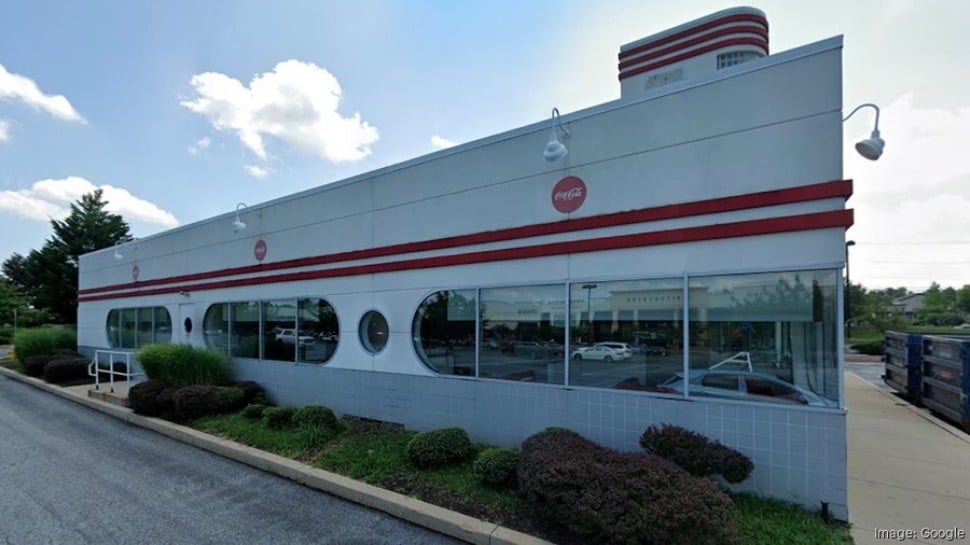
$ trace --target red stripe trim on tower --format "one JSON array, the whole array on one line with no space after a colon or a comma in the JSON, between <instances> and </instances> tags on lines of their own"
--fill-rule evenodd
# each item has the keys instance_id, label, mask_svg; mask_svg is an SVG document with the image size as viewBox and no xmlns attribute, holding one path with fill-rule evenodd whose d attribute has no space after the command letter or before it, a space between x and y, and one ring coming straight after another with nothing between
<instances>
[{"instance_id":1,"label":"red stripe trim on tower","mask_svg":"<svg viewBox=\"0 0 970 545\"><path fill-rule=\"evenodd\" d=\"M652 41L618 53L620 61L626 58L640 53L705 31L721 25L738 22L750 22L762 25L765 31L769 29L767 20L764 16L753 14L736 14L716 19Z\"/></svg>"},{"instance_id":2,"label":"red stripe trim on tower","mask_svg":"<svg viewBox=\"0 0 970 545\"><path fill-rule=\"evenodd\" d=\"M78 294L82 295L192 281L294 268L329 264L347 261L446 249L450 248L611 227L780 205L831 198L848 198L852 193L852 180L840 180L777 190L621 212L596 216L482 232L360 250L203 272L79 290Z\"/></svg>"},{"instance_id":3,"label":"red stripe trim on tower","mask_svg":"<svg viewBox=\"0 0 970 545\"><path fill-rule=\"evenodd\" d=\"M621 72L619 76L620 80L672 64L713 51L723 48L739 45L748 45L761 48L766 56L768 53L768 45L766 41L759 38L734 38L711 44L688 52L683 54L668 58L658 62L642 66L625 72Z\"/></svg>"},{"instance_id":4,"label":"red stripe trim on tower","mask_svg":"<svg viewBox=\"0 0 970 545\"><path fill-rule=\"evenodd\" d=\"M474 252L320 270L306 271L268 276L227 280L196 284L182 284L168 287L80 297L78 302L86 302L142 296L280 283L451 266L464 265L561 255L713 240L840 227L847 228L853 224L853 210L837 210L790 216L622 235Z\"/></svg>"},{"instance_id":5,"label":"red stripe trim on tower","mask_svg":"<svg viewBox=\"0 0 970 545\"><path fill-rule=\"evenodd\" d=\"M768 43L768 32L759 27L749 26L736 26L722 29L693 39L678 43L666 48L648 53L622 62L618 65L620 70L654 59L702 44L707 41L725 36L736 35L754 34L763 38L766 48Z\"/></svg>"}]
</instances>

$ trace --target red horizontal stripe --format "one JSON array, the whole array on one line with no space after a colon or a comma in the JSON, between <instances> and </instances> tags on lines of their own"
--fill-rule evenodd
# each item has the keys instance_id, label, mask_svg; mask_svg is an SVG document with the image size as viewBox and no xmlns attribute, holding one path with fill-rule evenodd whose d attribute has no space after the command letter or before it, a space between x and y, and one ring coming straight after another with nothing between
<instances>
[{"instance_id":1,"label":"red horizontal stripe","mask_svg":"<svg viewBox=\"0 0 970 545\"><path fill-rule=\"evenodd\" d=\"M768 43L768 35L767 31L759 27L749 26L736 26L722 29L693 39L678 43L666 48L648 53L622 62L618 65L620 70L654 59L702 44L703 43L714 39L737 34L755 34L763 38L766 48Z\"/></svg>"},{"instance_id":2,"label":"red horizontal stripe","mask_svg":"<svg viewBox=\"0 0 970 545\"><path fill-rule=\"evenodd\" d=\"M262 277L235 279L207 283L191 284L78 298L80 303L129 297L229 288L381 273L493 262L540 257L692 242L838 227L847 228L853 224L853 210L838 210L824 212L668 230L535 245L441 256L282 274Z\"/></svg>"},{"instance_id":3,"label":"red horizontal stripe","mask_svg":"<svg viewBox=\"0 0 970 545\"><path fill-rule=\"evenodd\" d=\"M511 240L663 220L839 197L848 198L852 193L852 180L842 180L716 199L669 205L624 212L498 230L360 250L210 271L79 290L80 295L176 283L302 267L320 265L363 259Z\"/></svg>"},{"instance_id":4,"label":"red horizontal stripe","mask_svg":"<svg viewBox=\"0 0 970 545\"><path fill-rule=\"evenodd\" d=\"M651 64L645 65L620 73L619 78L621 80L646 72L653 70L713 51L727 47L742 45L748 45L761 48L766 55L768 54L768 42L760 38L731 38L733 39L723 40L682 54L667 58Z\"/></svg>"},{"instance_id":5,"label":"red horizontal stripe","mask_svg":"<svg viewBox=\"0 0 970 545\"><path fill-rule=\"evenodd\" d=\"M769 29L767 20L764 16L753 14L735 14L716 19L671 35L662 37L652 41L624 51L619 52L619 59L622 60L626 58L684 38L726 24L741 22L750 22L762 25L765 31Z\"/></svg>"}]
</instances>

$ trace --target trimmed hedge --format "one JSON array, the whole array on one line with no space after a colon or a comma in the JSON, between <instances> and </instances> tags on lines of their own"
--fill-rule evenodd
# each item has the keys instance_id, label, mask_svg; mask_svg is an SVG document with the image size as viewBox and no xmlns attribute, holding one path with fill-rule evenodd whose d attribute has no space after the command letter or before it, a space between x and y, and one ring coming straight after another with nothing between
<instances>
[{"instance_id":1,"label":"trimmed hedge","mask_svg":"<svg viewBox=\"0 0 970 545\"><path fill-rule=\"evenodd\" d=\"M424 468L432 468L441 466L468 458L473 452L471 441L466 431L462 428L452 427L417 434L409 442L407 446L407 456L411 463L417 467Z\"/></svg>"},{"instance_id":2,"label":"trimmed hedge","mask_svg":"<svg viewBox=\"0 0 970 545\"><path fill-rule=\"evenodd\" d=\"M476 479L484 484L497 487L514 485L519 459L519 454L515 449L494 447L486 449L479 453L472 466L472 474Z\"/></svg>"},{"instance_id":3,"label":"trimmed hedge","mask_svg":"<svg viewBox=\"0 0 970 545\"><path fill-rule=\"evenodd\" d=\"M294 427L293 417L296 411L293 407L269 407L262 413L266 420L267 427L271 429L285 429Z\"/></svg>"},{"instance_id":4,"label":"trimmed hedge","mask_svg":"<svg viewBox=\"0 0 970 545\"><path fill-rule=\"evenodd\" d=\"M176 390L172 395L175 412L179 419L186 421L194 420L208 415L234 411L240 409L244 396L243 391L236 387L222 387L207 385L192 385L182 387Z\"/></svg>"},{"instance_id":5,"label":"trimmed hedge","mask_svg":"<svg viewBox=\"0 0 970 545\"><path fill-rule=\"evenodd\" d=\"M263 387L259 384L253 381L242 381L238 382L234 382L232 385L242 390L244 397L244 405L257 404L267 405L272 405Z\"/></svg>"},{"instance_id":6,"label":"trimmed hedge","mask_svg":"<svg viewBox=\"0 0 970 545\"><path fill-rule=\"evenodd\" d=\"M640 445L649 452L671 461L695 476L707 476L719 474L729 483L739 483L745 480L753 470L753 463L747 456L717 441L713 441L700 434L675 425L663 424L659 426L649 426L640 437Z\"/></svg>"},{"instance_id":7,"label":"trimmed hedge","mask_svg":"<svg viewBox=\"0 0 970 545\"><path fill-rule=\"evenodd\" d=\"M52 357L49 355L34 355L23 358L22 359L18 353L18 358L24 366L24 371L27 376L39 378L43 376L44 370L47 364L51 361Z\"/></svg>"},{"instance_id":8,"label":"trimmed hedge","mask_svg":"<svg viewBox=\"0 0 970 545\"><path fill-rule=\"evenodd\" d=\"M879 356L884 355L885 346L883 340L876 340L876 341L854 344L852 345L852 349L862 354L869 355L877 355Z\"/></svg>"},{"instance_id":9,"label":"trimmed hedge","mask_svg":"<svg viewBox=\"0 0 970 545\"><path fill-rule=\"evenodd\" d=\"M225 384L229 378L228 358L222 353L214 350L197 348L189 345L173 344L152 344L144 347L137 352L137 359L149 378L163 381L172 386L210 385Z\"/></svg>"},{"instance_id":10,"label":"trimmed hedge","mask_svg":"<svg viewBox=\"0 0 970 545\"><path fill-rule=\"evenodd\" d=\"M43 369L43 379L47 382L57 384L78 381L85 381L89 380L88 370L89 360L83 357L61 357L59 356L45 365Z\"/></svg>"},{"instance_id":11,"label":"trimmed hedge","mask_svg":"<svg viewBox=\"0 0 970 545\"><path fill-rule=\"evenodd\" d=\"M34 328L30 329L18 329L14 341L16 356L19 361L26 366L28 358L45 355L49 357L56 355L61 350L73 355L77 348L76 334L71 329L55 328ZM41 376L38 374L30 376Z\"/></svg>"},{"instance_id":12,"label":"trimmed hedge","mask_svg":"<svg viewBox=\"0 0 970 545\"><path fill-rule=\"evenodd\" d=\"M570 431L541 431L523 442L518 472L520 491L543 513L582 536L589 542L634 545L663 543L673 545L716 545L737 543L737 536L733 528L732 502L711 480L692 476L674 464L659 457L641 453L623 453L602 447Z\"/></svg>"},{"instance_id":13,"label":"trimmed hedge","mask_svg":"<svg viewBox=\"0 0 970 545\"><path fill-rule=\"evenodd\" d=\"M172 419L175 411L173 396L176 389L159 380L149 380L136 384L130 388L128 396L128 405L135 413L147 416L160 417Z\"/></svg>"},{"instance_id":14,"label":"trimmed hedge","mask_svg":"<svg viewBox=\"0 0 970 545\"><path fill-rule=\"evenodd\" d=\"M308 428L320 428L337 429L337 420L332 410L328 407L320 405L309 405L296 410L293 416L293 421L296 426Z\"/></svg>"},{"instance_id":15,"label":"trimmed hedge","mask_svg":"<svg viewBox=\"0 0 970 545\"><path fill-rule=\"evenodd\" d=\"M249 404L244 408L242 412L242 416L248 419L255 420L262 418L264 414L264 412L268 407L262 404Z\"/></svg>"}]
</instances>

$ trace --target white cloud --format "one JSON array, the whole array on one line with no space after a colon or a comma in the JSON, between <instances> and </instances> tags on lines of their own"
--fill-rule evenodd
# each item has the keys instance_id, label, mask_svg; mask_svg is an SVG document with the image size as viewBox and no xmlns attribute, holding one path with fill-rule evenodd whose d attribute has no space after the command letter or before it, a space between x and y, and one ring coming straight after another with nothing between
<instances>
[{"instance_id":1,"label":"white cloud","mask_svg":"<svg viewBox=\"0 0 970 545\"><path fill-rule=\"evenodd\" d=\"M0 143L9 141L9 124L4 120L0 118Z\"/></svg>"},{"instance_id":2,"label":"white cloud","mask_svg":"<svg viewBox=\"0 0 970 545\"><path fill-rule=\"evenodd\" d=\"M196 155L201 152L209 148L211 144L211 139L208 137L203 137L196 141L193 145L187 146L187 151L192 155Z\"/></svg>"},{"instance_id":3,"label":"white cloud","mask_svg":"<svg viewBox=\"0 0 970 545\"><path fill-rule=\"evenodd\" d=\"M432 146L438 149L445 149L457 145L457 143L445 138L438 135L433 135L430 140Z\"/></svg>"},{"instance_id":4,"label":"white cloud","mask_svg":"<svg viewBox=\"0 0 970 545\"><path fill-rule=\"evenodd\" d=\"M272 170L255 165L244 165L245 171L252 177L259 179L265 178L271 174Z\"/></svg>"},{"instance_id":5,"label":"white cloud","mask_svg":"<svg viewBox=\"0 0 970 545\"><path fill-rule=\"evenodd\" d=\"M20 101L36 109L40 109L58 118L69 121L84 122L84 120L63 95L48 95L42 92L32 79L7 71L4 66L0 64L0 99L12 101Z\"/></svg>"},{"instance_id":6,"label":"white cloud","mask_svg":"<svg viewBox=\"0 0 970 545\"><path fill-rule=\"evenodd\" d=\"M125 189L107 185L97 186L84 178L72 176L62 179L47 179L36 182L28 189L0 191L0 211L5 211L28 219L44 221L51 219L62 219L69 214L71 204L79 200L82 196L99 188L103 190L103 198L107 203L105 210L121 215L127 220L135 219L169 228L178 226L179 222L173 214L146 200L136 197Z\"/></svg>"},{"instance_id":7,"label":"white cloud","mask_svg":"<svg viewBox=\"0 0 970 545\"><path fill-rule=\"evenodd\" d=\"M273 71L255 76L247 86L235 79L220 73L210 72L194 75L190 81L198 96L192 100L181 100L181 106L207 117L215 129L235 132L243 144L261 159L268 158L264 136L272 136L302 152L318 155L334 162L361 160L371 153L370 145L380 138L377 129L361 119L359 112L344 118L338 110L342 94L338 80L326 70L314 64L293 60L287 60L276 65Z\"/></svg>"},{"instance_id":8,"label":"white cloud","mask_svg":"<svg viewBox=\"0 0 970 545\"><path fill-rule=\"evenodd\" d=\"M868 137L873 125L873 112L860 111L847 123L845 141L845 176L854 179L854 193L847 206L855 209L855 222L846 237L857 241L850 254L852 280L868 287L904 286L914 289L926 288L933 280L944 286L958 287L970 283L970 252L970 162L965 158L964 143L970 141L970 107L947 109L919 107L916 95L907 92L881 110L880 130L886 144L883 156L875 162L862 158L853 150L856 140Z\"/></svg>"}]
</instances>

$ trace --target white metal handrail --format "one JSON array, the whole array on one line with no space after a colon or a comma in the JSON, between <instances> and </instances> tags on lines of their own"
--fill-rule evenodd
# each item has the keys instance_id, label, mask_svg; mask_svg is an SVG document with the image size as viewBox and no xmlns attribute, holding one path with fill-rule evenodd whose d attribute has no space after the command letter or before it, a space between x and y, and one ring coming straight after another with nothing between
<instances>
[{"instance_id":1,"label":"white metal handrail","mask_svg":"<svg viewBox=\"0 0 970 545\"><path fill-rule=\"evenodd\" d=\"M753 371L753 367L750 356L750 353L746 351L742 351L709 367L709 369L714 369L728 363L739 363L745 365L749 372Z\"/></svg>"},{"instance_id":2,"label":"white metal handrail","mask_svg":"<svg viewBox=\"0 0 970 545\"><path fill-rule=\"evenodd\" d=\"M123 377L128 381L135 377L143 375L143 372L131 372L131 352L104 350L96 350L93 359L88 368L88 375L95 377L95 390L100 389L100 373L107 373L109 376L110 392L114 392L115 375ZM108 368L104 369L100 367L102 360L101 355L107 356L108 362ZM124 372L115 370L115 363L121 363L123 360L125 368ZM117 360L116 356L121 356Z\"/></svg>"}]
</instances>

